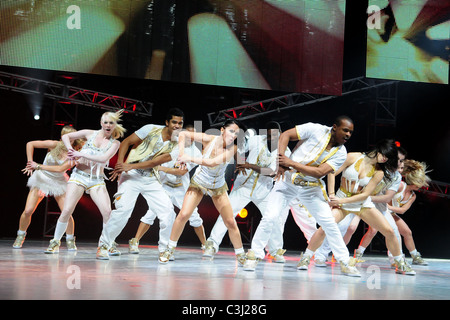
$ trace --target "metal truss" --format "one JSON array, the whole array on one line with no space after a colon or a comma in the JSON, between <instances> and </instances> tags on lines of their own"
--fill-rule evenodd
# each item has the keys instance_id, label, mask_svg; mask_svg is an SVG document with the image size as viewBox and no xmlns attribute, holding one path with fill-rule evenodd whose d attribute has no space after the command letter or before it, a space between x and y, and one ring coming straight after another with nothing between
<instances>
[{"instance_id":1,"label":"metal truss","mask_svg":"<svg viewBox=\"0 0 450 320\"><path fill-rule=\"evenodd\" d=\"M39 94L63 104L71 104L82 105L102 109L109 111L116 111L124 108L127 113L150 117L152 114L152 103L137 100L114 95L66 85L58 83L41 80L29 77L0 72L0 89L29 94Z\"/></svg>"},{"instance_id":2,"label":"metal truss","mask_svg":"<svg viewBox=\"0 0 450 320\"><path fill-rule=\"evenodd\" d=\"M292 93L277 97L251 103L211 113L207 114L211 127L222 125L226 120L231 119L245 120L262 116L275 112L283 111L329 100L369 90L377 90L377 95L381 97L383 92L382 89L398 83L398 81L389 81L374 79L367 79L364 77L360 77L354 79L343 81L343 92L341 96L329 96L304 93ZM383 110L383 115L388 114L396 115L388 104L386 99L380 106Z\"/></svg>"},{"instance_id":3,"label":"metal truss","mask_svg":"<svg viewBox=\"0 0 450 320\"><path fill-rule=\"evenodd\" d=\"M421 193L432 195L445 198L450 198L450 192L449 194L450 184L448 183L443 182L435 181L434 180L429 183L429 187L426 188L422 188L418 191Z\"/></svg>"}]
</instances>

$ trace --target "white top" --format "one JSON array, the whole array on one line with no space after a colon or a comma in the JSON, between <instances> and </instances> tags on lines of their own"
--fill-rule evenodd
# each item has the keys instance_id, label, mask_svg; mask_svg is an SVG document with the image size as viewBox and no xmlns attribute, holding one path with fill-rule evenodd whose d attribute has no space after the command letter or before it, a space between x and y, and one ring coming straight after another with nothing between
<instances>
[{"instance_id":1,"label":"white top","mask_svg":"<svg viewBox=\"0 0 450 320\"><path fill-rule=\"evenodd\" d=\"M344 163L347 157L347 153L346 149L343 145L331 148L329 151L325 150L331 138L331 127L319 124L309 123L295 126L299 141L291 154L290 159L301 164L317 167L322 163L326 163L331 166L334 171L337 171ZM318 179L310 176L306 176L298 172L286 172L286 182L289 178L292 182L299 174L303 180L317 182Z\"/></svg>"},{"instance_id":2,"label":"white top","mask_svg":"<svg viewBox=\"0 0 450 320\"><path fill-rule=\"evenodd\" d=\"M208 167L202 165L198 166L192 178L198 184L208 189L217 189L223 186L226 182L225 177L225 173L227 166L231 160L230 161L222 163L213 167ZM203 158L210 158L213 148L221 137L222 136L218 136L210 143L209 147L203 155Z\"/></svg>"},{"instance_id":3,"label":"white top","mask_svg":"<svg viewBox=\"0 0 450 320\"><path fill-rule=\"evenodd\" d=\"M173 186L181 184L187 189L189 185L189 172L197 166L195 163L188 162L186 165L188 172L182 176L179 176L159 171L160 179L161 183L167 183ZM202 157L201 151L196 147L194 143L190 146L184 148L184 153L192 157ZM174 168L177 162L179 151L179 147L175 148L171 154L172 158L173 159L170 161L160 165L169 168Z\"/></svg>"},{"instance_id":4,"label":"white top","mask_svg":"<svg viewBox=\"0 0 450 320\"><path fill-rule=\"evenodd\" d=\"M269 168L273 171L276 171L278 149L269 150L267 142L267 136L263 135L257 135L249 138L245 148L244 153L249 152L245 162L255 164L260 167L265 168ZM267 194L273 188L273 179L272 177L260 174L250 169L245 169L246 175L239 173L234 181L233 190L243 187L252 189L252 195L254 191L259 195ZM285 153L288 157L291 153L288 147Z\"/></svg>"}]
</instances>

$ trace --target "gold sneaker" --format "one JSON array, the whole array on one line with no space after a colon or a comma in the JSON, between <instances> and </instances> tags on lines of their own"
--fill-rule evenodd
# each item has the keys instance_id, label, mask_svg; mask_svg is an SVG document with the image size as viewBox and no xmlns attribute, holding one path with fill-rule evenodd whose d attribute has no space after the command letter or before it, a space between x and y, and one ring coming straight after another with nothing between
<instances>
[{"instance_id":1,"label":"gold sneaker","mask_svg":"<svg viewBox=\"0 0 450 320\"><path fill-rule=\"evenodd\" d=\"M120 256L121 254L121 253L117 248L117 243L115 242L113 242L112 246L109 248L108 253L109 256Z\"/></svg>"},{"instance_id":2,"label":"gold sneaker","mask_svg":"<svg viewBox=\"0 0 450 320\"><path fill-rule=\"evenodd\" d=\"M96 259L101 260L109 260L109 256L108 251L109 251L107 246L103 244L99 247L98 247L96 255Z\"/></svg>"},{"instance_id":3,"label":"gold sneaker","mask_svg":"<svg viewBox=\"0 0 450 320\"><path fill-rule=\"evenodd\" d=\"M286 261L284 256L283 256L286 251L285 249L278 249L275 253L270 255L270 256L274 262L279 263L285 263Z\"/></svg>"},{"instance_id":4,"label":"gold sneaker","mask_svg":"<svg viewBox=\"0 0 450 320\"><path fill-rule=\"evenodd\" d=\"M216 252L215 247L214 249L213 241L209 240L208 239L205 243L205 248L203 252L203 257L211 258L211 260L214 256Z\"/></svg>"},{"instance_id":5,"label":"gold sneaker","mask_svg":"<svg viewBox=\"0 0 450 320\"><path fill-rule=\"evenodd\" d=\"M246 259L247 261L246 255L245 253L241 253L236 255L236 258L238 262L238 266L243 267L245 265Z\"/></svg>"},{"instance_id":6,"label":"gold sneaker","mask_svg":"<svg viewBox=\"0 0 450 320\"><path fill-rule=\"evenodd\" d=\"M396 268L395 272L399 274L410 275L414 276L416 273L411 267L405 260L405 258L401 258L401 260L395 262L394 264Z\"/></svg>"},{"instance_id":7,"label":"gold sneaker","mask_svg":"<svg viewBox=\"0 0 450 320\"><path fill-rule=\"evenodd\" d=\"M261 259L257 258L253 250L248 250L247 255L246 253L245 261L243 265L243 270L248 271L255 271L257 265Z\"/></svg>"},{"instance_id":8,"label":"gold sneaker","mask_svg":"<svg viewBox=\"0 0 450 320\"><path fill-rule=\"evenodd\" d=\"M297 269L300 270L308 270L308 265L309 267L311 257L305 256L303 252L301 254L299 263L297 265Z\"/></svg>"},{"instance_id":9,"label":"gold sneaker","mask_svg":"<svg viewBox=\"0 0 450 320\"><path fill-rule=\"evenodd\" d=\"M133 238L129 240L129 253L132 254L139 254L139 250L138 245L139 247L139 241L135 238Z\"/></svg>"},{"instance_id":10,"label":"gold sneaker","mask_svg":"<svg viewBox=\"0 0 450 320\"><path fill-rule=\"evenodd\" d=\"M75 242L75 237L71 238L73 239L67 239L66 237L66 243L68 251L77 251L77 248Z\"/></svg>"},{"instance_id":11,"label":"gold sneaker","mask_svg":"<svg viewBox=\"0 0 450 320\"><path fill-rule=\"evenodd\" d=\"M424 260L419 252L418 251L415 255L411 255L412 257L412 264L415 265L420 265L427 266L428 264L429 263Z\"/></svg>"},{"instance_id":12,"label":"gold sneaker","mask_svg":"<svg viewBox=\"0 0 450 320\"><path fill-rule=\"evenodd\" d=\"M13 244L13 248L18 249L20 249L21 248L23 243L25 239L26 233L20 235L19 236L18 234Z\"/></svg>"},{"instance_id":13,"label":"gold sneaker","mask_svg":"<svg viewBox=\"0 0 450 320\"><path fill-rule=\"evenodd\" d=\"M355 277L361 277L361 275L357 269L356 267L356 263L358 263L358 260L355 258L350 258L348 263L346 264L345 264L341 262L340 264L342 273L348 276Z\"/></svg>"},{"instance_id":14,"label":"gold sneaker","mask_svg":"<svg viewBox=\"0 0 450 320\"><path fill-rule=\"evenodd\" d=\"M55 239L51 239L50 242L49 246L44 253L49 254L59 253L60 241Z\"/></svg>"},{"instance_id":15,"label":"gold sneaker","mask_svg":"<svg viewBox=\"0 0 450 320\"><path fill-rule=\"evenodd\" d=\"M163 264L167 264L171 259L174 253L175 249L176 248L168 248L163 252L161 252L159 258L159 262Z\"/></svg>"},{"instance_id":16,"label":"gold sneaker","mask_svg":"<svg viewBox=\"0 0 450 320\"><path fill-rule=\"evenodd\" d=\"M354 258L356 259L356 263L362 263L366 261L363 258L362 260L363 254L364 253L361 253L357 250L355 250L354 253Z\"/></svg>"}]
</instances>

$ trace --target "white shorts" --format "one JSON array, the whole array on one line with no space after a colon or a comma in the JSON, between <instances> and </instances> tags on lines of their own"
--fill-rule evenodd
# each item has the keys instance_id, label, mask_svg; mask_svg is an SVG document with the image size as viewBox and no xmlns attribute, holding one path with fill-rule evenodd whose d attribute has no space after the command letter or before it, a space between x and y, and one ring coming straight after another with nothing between
<instances>
[{"instance_id":1,"label":"white shorts","mask_svg":"<svg viewBox=\"0 0 450 320\"><path fill-rule=\"evenodd\" d=\"M82 186L85 190L85 191L88 195L90 191L91 190L98 187L105 186L104 177L93 177L89 174L77 169L78 168L74 168L69 180L68 183L73 183Z\"/></svg>"}]
</instances>

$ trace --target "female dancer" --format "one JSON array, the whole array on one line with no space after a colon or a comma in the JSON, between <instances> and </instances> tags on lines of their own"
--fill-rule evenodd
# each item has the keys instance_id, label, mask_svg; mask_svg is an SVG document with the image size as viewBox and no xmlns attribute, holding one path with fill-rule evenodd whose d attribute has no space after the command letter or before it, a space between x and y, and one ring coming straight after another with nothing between
<instances>
[{"instance_id":1,"label":"female dancer","mask_svg":"<svg viewBox=\"0 0 450 320\"><path fill-rule=\"evenodd\" d=\"M389 224L385 217L375 208L373 204L368 198L372 194L383 179L391 179L391 173L396 171L398 163L398 153L397 148L393 140L383 140L376 144L375 149L367 153L349 153L343 166L335 173L328 176L328 185L330 200L330 205L333 206L333 213L337 222L341 221L349 213L359 214L361 219L378 230L385 236L388 249L392 252L395 260L396 272L411 275L416 274L406 262L401 253L400 245L393 229ZM300 261L298 265L298 269L307 269L312 255L318 248L321 244L326 234L320 228L312 237L307 249ZM340 188L334 196L335 180L335 176L342 172Z\"/></svg>"},{"instance_id":2,"label":"female dancer","mask_svg":"<svg viewBox=\"0 0 450 320\"><path fill-rule=\"evenodd\" d=\"M53 196L62 212L63 208L68 176L65 172L75 164L67 159L67 149L62 141L52 140L36 140L28 142L26 146L27 162L27 166L21 171L31 177L28 180L27 185L30 189L27 198L24 210L20 216L19 225L16 239L13 244L13 248L17 249L21 248L26 236L26 232L31 222L32 216L40 202L47 196ZM74 225L73 218L70 218L66 238L68 250L76 250L74 238ZM41 148L49 150L42 165L33 161L34 149ZM61 131L61 136L76 131L72 126L64 126ZM73 142L73 148L79 149L83 143L80 139Z\"/></svg>"},{"instance_id":3,"label":"female dancer","mask_svg":"<svg viewBox=\"0 0 450 320\"><path fill-rule=\"evenodd\" d=\"M179 158L180 163L192 162L199 165L191 180L190 186L187 191L180 211L173 225L168 247L158 260L162 263L167 263L173 254L178 240L181 235L186 223L202 199L205 194L211 196L213 202L216 208L219 212L228 230L230 239L232 243L237 257L238 263L242 265L245 261L245 254L242 243L241 237L227 193L228 188L225 179L225 171L228 164L235 155L237 151L237 147L234 143L240 129L240 124L235 120L227 120L221 129L221 136L216 136L204 133L199 133L184 131L179 134ZM184 153L185 141L187 137L195 141L201 142L205 146L202 158L191 157Z\"/></svg>"},{"instance_id":4,"label":"female dancer","mask_svg":"<svg viewBox=\"0 0 450 320\"><path fill-rule=\"evenodd\" d=\"M406 223L398 214L404 214L412 205L416 199L416 196L414 192L423 187L428 187L431 180L427 175L426 164L413 160L405 160L402 174L405 180L404 182L402 181L398 192L394 197L392 201L392 205L388 205L388 209L390 210L400 232L404 239L406 248L408 249L410 254L413 259L411 264L422 265L429 265L421 256L417 250L412 236L412 232Z\"/></svg>"},{"instance_id":5,"label":"female dancer","mask_svg":"<svg viewBox=\"0 0 450 320\"><path fill-rule=\"evenodd\" d=\"M60 240L68 225L68 222L77 204L84 192L88 193L102 214L104 224L108 220L111 210L111 201L104 180L104 169L110 160L118 150L120 143L116 138L123 137L125 130L118 122L122 114L122 110L115 113L111 112L106 112L102 115L100 123L102 128L97 131L87 129L68 134L61 138L68 150L68 157L72 160L77 160L78 163L74 169L68 182L66 197L63 209L56 225L54 236L45 252L51 254L59 252ZM71 148L70 141L85 138L87 141L79 152Z\"/></svg>"}]
</instances>

